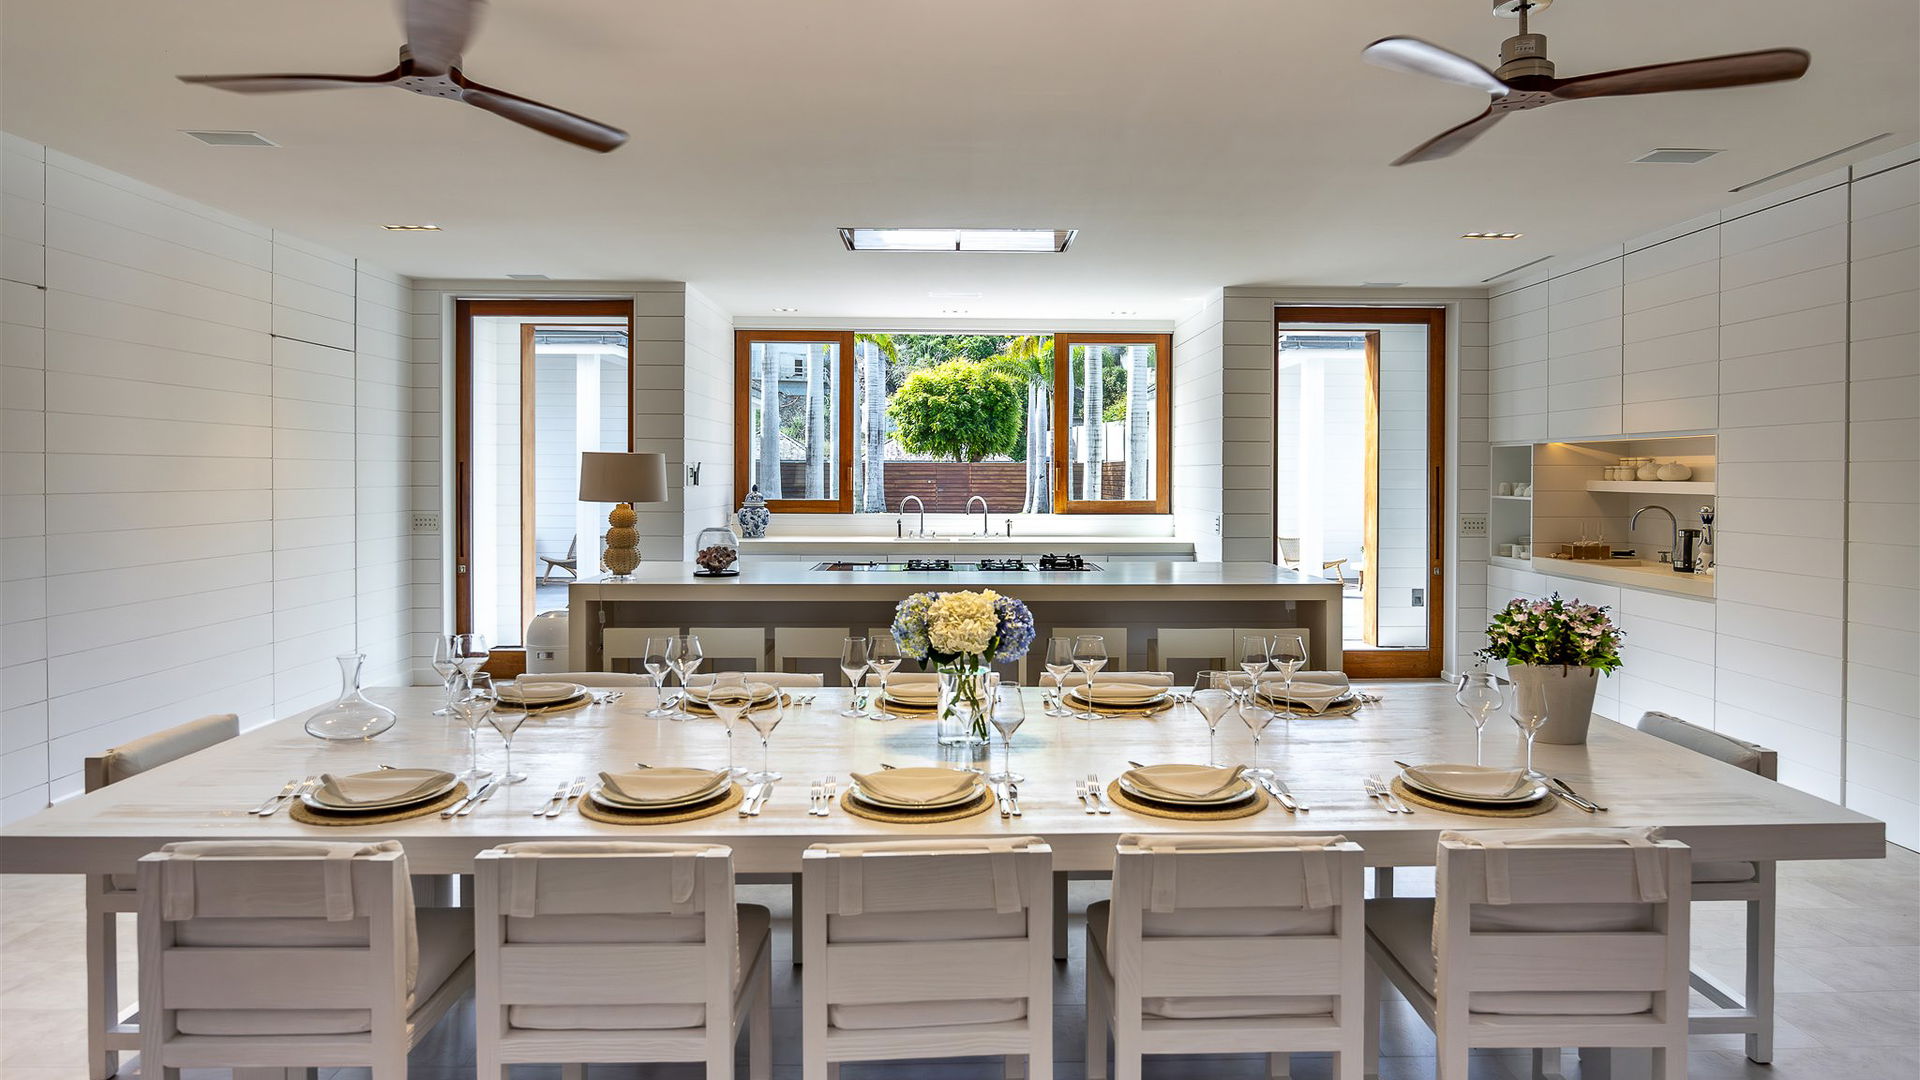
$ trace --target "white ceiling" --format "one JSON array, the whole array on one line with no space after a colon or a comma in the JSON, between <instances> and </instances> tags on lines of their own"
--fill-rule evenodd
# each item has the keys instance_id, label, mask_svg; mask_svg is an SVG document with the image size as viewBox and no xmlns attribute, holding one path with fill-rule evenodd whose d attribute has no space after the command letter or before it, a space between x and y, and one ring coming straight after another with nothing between
<instances>
[{"instance_id":1,"label":"white ceiling","mask_svg":"<svg viewBox=\"0 0 1920 1080\"><path fill-rule=\"evenodd\" d=\"M401 30L389 0L4 0L0 126L30 139L415 276L688 280L739 315L797 306L804 315L930 316L958 307L977 317L1168 317L1221 284L1469 284L1542 255L1583 251L1738 200L1727 189L1887 130L1894 135L1854 157L1890 150L1920 136L1920 7L1911 0L1562 0L1536 22L1562 75L1775 46L1807 47L1815 60L1803 81L1763 87L1565 104L1511 118L1453 160L1394 169L1385 162L1485 105L1475 91L1376 69L1358 60L1366 43L1389 34L1418 35L1490 63L1514 23L1490 17L1490 0L969 0L495 0L465 66L473 78L628 128L633 141L608 156L577 150L471 108L383 89L248 97L176 83L174 73L269 71L379 72L391 67ZM1080 237L1066 256L848 254L833 231L843 224L1077 227ZM279 149L209 148L178 133L184 128L257 129ZM1630 163L1654 146L1726 148L1695 167ZM444 233L385 234L379 224L427 220ZM1460 241L1471 230L1524 231L1517 242ZM979 299L933 299L928 292L981 292Z\"/></svg>"}]
</instances>

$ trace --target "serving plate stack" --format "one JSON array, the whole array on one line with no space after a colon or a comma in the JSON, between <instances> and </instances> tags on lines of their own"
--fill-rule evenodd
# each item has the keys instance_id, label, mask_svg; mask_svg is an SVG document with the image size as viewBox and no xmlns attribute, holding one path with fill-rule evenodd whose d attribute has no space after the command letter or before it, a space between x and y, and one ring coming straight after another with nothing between
<instances>
[{"instance_id":1,"label":"serving plate stack","mask_svg":"<svg viewBox=\"0 0 1920 1080\"><path fill-rule=\"evenodd\" d=\"M1166 686L1129 682L1107 681L1080 684L1070 688L1065 696L1070 707L1091 708L1098 712L1114 714L1150 713L1165 707L1170 701L1170 690Z\"/></svg>"},{"instance_id":2,"label":"serving plate stack","mask_svg":"<svg viewBox=\"0 0 1920 1080\"><path fill-rule=\"evenodd\" d=\"M1178 764L1165 764L1131 768L1116 778L1115 784L1127 797L1149 806L1192 811L1220 812L1241 809L1263 795L1253 779L1245 777L1240 769Z\"/></svg>"},{"instance_id":3,"label":"serving plate stack","mask_svg":"<svg viewBox=\"0 0 1920 1080\"><path fill-rule=\"evenodd\" d=\"M600 807L622 813L661 813L690 811L729 797L732 789L731 776L724 770L664 767L616 774L601 773L601 780L587 790L587 798Z\"/></svg>"},{"instance_id":4,"label":"serving plate stack","mask_svg":"<svg viewBox=\"0 0 1920 1080\"><path fill-rule=\"evenodd\" d=\"M1534 807L1551 797L1550 789L1543 781L1527 777L1521 769L1450 763L1435 763L1403 768L1398 778L1408 789L1429 800L1471 809L1514 810Z\"/></svg>"},{"instance_id":5,"label":"serving plate stack","mask_svg":"<svg viewBox=\"0 0 1920 1080\"><path fill-rule=\"evenodd\" d=\"M517 680L499 684L496 691L501 707L532 713L570 708L589 696L587 688L580 684L562 681L536 681Z\"/></svg>"},{"instance_id":6,"label":"serving plate stack","mask_svg":"<svg viewBox=\"0 0 1920 1080\"><path fill-rule=\"evenodd\" d=\"M402 813L435 803L452 792L461 783L455 774L440 769L384 769L352 774L322 774L321 781L299 796L303 806L318 814L330 816L384 816Z\"/></svg>"}]
</instances>

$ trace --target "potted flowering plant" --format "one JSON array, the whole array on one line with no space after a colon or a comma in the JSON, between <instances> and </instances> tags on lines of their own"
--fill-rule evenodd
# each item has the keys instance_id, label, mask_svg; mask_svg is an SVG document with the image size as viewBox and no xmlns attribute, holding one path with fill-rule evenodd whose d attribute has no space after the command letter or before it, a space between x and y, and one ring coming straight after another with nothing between
<instances>
[{"instance_id":1,"label":"potted flowering plant","mask_svg":"<svg viewBox=\"0 0 1920 1080\"><path fill-rule=\"evenodd\" d=\"M939 742L943 745L987 745L987 676L990 662L1011 662L1024 656L1036 633L1032 617L1024 603L988 590L913 594L898 604L892 630L902 653L935 668L939 676Z\"/></svg>"},{"instance_id":2,"label":"potted flowering plant","mask_svg":"<svg viewBox=\"0 0 1920 1080\"><path fill-rule=\"evenodd\" d=\"M1562 600L1557 593L1543 601L1514 600L1492 618L1487 630L1488 645L1477 654L1489 660L1504 662L1516 687L1540 689L1545 695L1548 715L1537 736L1540 741L1562 744L1585 743L1599 676L1617 670L1621 664L1619 650L1624 633L1609 619L1607 607Z\"/></svg>"}]
</instances>

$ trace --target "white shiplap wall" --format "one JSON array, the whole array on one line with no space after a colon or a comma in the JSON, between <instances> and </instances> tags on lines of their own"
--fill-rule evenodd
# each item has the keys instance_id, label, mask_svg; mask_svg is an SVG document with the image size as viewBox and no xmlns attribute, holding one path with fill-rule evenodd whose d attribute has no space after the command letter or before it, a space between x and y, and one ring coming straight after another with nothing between
<instances>
[{"instance_id":1,"label":"white shiplap wall","mask_svg":"<svg viewBox=\"0 0 1920 1080\"><path fill-rule=\"evenodd\" d=\"M1173 336L1172 377L1172 449L1174 465L1171 487L1171 505L1176 535L1193 542L1197 561L1221 561L1223 496L1227 485L1242 486L1257 482L1258 469L1224 467L1223 295L1207 296L1198 309L1176 323Z\"/></svg>"},{"instance_id":2,"label":"white shiplap wall","mask_svg":"<svg viewBox=\"0 0 1920 1080\"><path fill-rule=\"evenodd\" d=\"M375 552L356 552L355 436L362 419L361 343L369 338L357 277L399 282L354 261L37 145L7 136L0 148L0 190L4 190L4 429L0 636L0 818L13 819L78 790L82 759L119 742L210 712L233 711L251 724L321 703L338 692L333 653L360 648L391 670L399 652L362 629L396 617L393 594L360 587Z\"/></svg>"},{"instance_id":3,"label":"white shiplap wall","mask_svg":"<svg viewBox=\"0 0 1920 1080\"><path fill-rule=\"evenodd\" d=\"M683 378L685 425L683 460L700 466L699 486L684 489L684 534L687 554L691 555L698 532L705 527L727 524L737 503L733 483L734 338L731 316L693 287L685 291L685 342ZM647 377L655 383L647 392L664 393L674 390L672 368L660 367L649 370Z\"/></svg>"}]
</instances>

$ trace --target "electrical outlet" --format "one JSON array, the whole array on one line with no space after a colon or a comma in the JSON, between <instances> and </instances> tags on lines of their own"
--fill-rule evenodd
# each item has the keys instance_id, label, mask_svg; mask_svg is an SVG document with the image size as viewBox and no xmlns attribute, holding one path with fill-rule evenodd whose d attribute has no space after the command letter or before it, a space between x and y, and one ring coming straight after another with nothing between
<instances>
[{"instance_id":1,"label":"electrical outlet","mask_svg":"<svg viewBox=\"0 0 1920 1080\"><path fill-rule=\"evenodd\" d=\"M1422 608L1424 605L1424 596L1425 590L1416 588L1411 590L1411 608Z\"/></svg>"},{"instance_id":2,"label":"electrical outlet","mask_svg":"<svg viewBox=\"0 0 1920 1080\"><path fill-rule=\"evenodd\" d=\"M1485 538L1488 534L1488 519L1486 514L1482 513L1461 514L1459 536L1471 538Z\"/></svg>"},{"instance_id":3,"label":"electrical outlet","mask_svg":"<svg viewBox=\"0 0 1920 1080\"><path fill-rule=\"evenodd\" d=\"M440 530L440 522L441 516L439 512L415 512L412 516L412 533L417 534L437 534Z\"/></svg>"}]
</instances>

